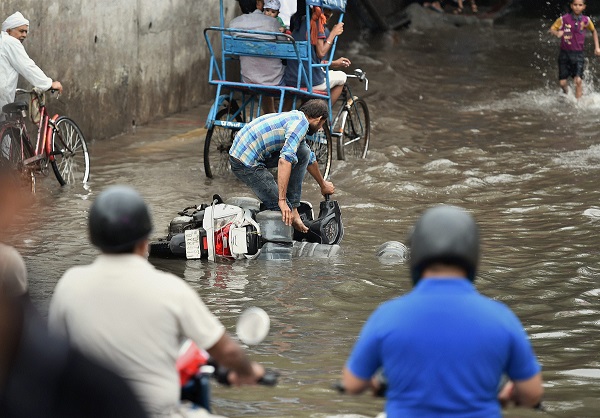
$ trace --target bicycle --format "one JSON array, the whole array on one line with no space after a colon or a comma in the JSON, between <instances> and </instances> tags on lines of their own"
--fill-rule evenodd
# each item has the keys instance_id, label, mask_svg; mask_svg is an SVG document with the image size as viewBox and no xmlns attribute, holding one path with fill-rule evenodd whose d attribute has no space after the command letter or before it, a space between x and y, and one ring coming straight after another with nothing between
<instances>
[{"instance_id":1,"label":"bicycle","mask_svg":"<svg viewBox=\"0 0 600 418\"><path fill-rule=\"evenodd\" d=\"M85 183L89 180L90 168L90 160L87 145L81 130L73 120L65 116L55 115L51 118L47 113L45 93L37 89L29 90L17 89L17 94L28 94L30 98L30 105L22 101L17 101L6 105L1 109L7 116L7 120L0 125L0 164L10 166L25 181L30 183L32 192L35 192L36 175L40 174L45 176L49 173L48 165L50 165L60 185L79 183ZM37 139L34 147L27 131L26 120L28 112L30 120L38 127ZM51 93L56 91L51 89Z\"/></svg>"},{"instance_id":2,"label":"bicycle","mask_svg":"<svg viewBox=\"0 0 600 418\"><path fill-rule=\"evenodd\" d=\"M332 124L333 128L332 136L337 138L337 156L338 160L346 160L347 157L356 158L366 158L370 140L370 116L366 102L362 99L353 95L347 82L344 86L340 100L342 104L335 117ZM365 81L365 91L368 90L368 80L365 72L360 69L356 69L353 74L347 74L347 77L357 79L361 82Z\"/></svg>"},{"instance_id":3,"label":"bicycle","mask_svg":"<svg viewBox=\"0 0 600 418\"><path fill-rule=\"evenodd\" d=\"M226 8L223 0L219 0L220 17L219 26L212 26L204 29L204 35L210 57L208 83L216 88L214 102L207 116L206 124L207 132L204 145L204 168L207 177L212 178L219 174L225 176L229 174L228 152L235 135L243 126L261 115L261 105L265 97L279 99L278 113L283 111L285 101L291 98L293 110L297 108L298 100L322 99L328 102L330 116L324 129L312 137L308 137L306 142L315 154L322 175L326 180L330 175L332 155L331 114L331 91L313 91L312 70L319 68L326 70L329 65L313 61L312 46L308 40L295 40L292 36L278 32L234 28L226 27L225 22ZM288 86L270 85L260 85L238 81L237 75L231 76L231 72L234 68L229 63L238 61L243 57L259 57L298 63L298 73L295 81ZM310 15L310 6L326 7L339 13L338 22L342 23L346 8L347 0L312 0L306 4L306 15ZM337 41L333 41L329 54L334 57ZM305 22L307 34L310 30L310 18Z\"/></svg>"}]
</instances>

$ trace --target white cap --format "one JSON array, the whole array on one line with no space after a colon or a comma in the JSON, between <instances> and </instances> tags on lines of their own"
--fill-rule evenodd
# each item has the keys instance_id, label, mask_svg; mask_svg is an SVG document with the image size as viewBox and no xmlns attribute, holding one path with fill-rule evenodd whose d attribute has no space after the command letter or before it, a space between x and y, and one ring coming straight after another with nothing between
<instances>
[{"instance_id":1,"label":"white cap","mask_svg":"<svg viewBox=\"0 0 600 418\"><path fill-rule=\"evenodd\" d=\"M25 25L29 25L29 20L25 19L25 17L19 12L15 12L15 13L9 16L2 24L1 30L4 31L15 28Z\"/></svg>"},{"instance_id":2,"label":"white cap","mask_svg":"<svg viewBox=\"0 0 600 418\"><path fill-rule=\"evenodd\" d=\"M281 5L279 0L266 0L264 4L263 8L275 10L280 10Z\"/></svg>"}]
</instances>

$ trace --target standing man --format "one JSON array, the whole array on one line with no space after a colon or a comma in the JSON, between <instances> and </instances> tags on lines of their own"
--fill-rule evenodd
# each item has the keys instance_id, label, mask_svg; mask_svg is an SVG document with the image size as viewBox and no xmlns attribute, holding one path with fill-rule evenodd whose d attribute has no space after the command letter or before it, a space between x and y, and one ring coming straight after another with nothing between
<instances>
[{"instance_id":1,"label":"standing man","mask_svg":"<svg viewBox=\"0 0 600 418\"><path fill-rule=\"evenodd\" d=\"M44 73L27 54L22 44L26 39L29 29L29 22L20 12L16 12L5 20L2 24L0 35L0 112L3 106L14 101L19 73L32 85L45 91L51 88L57 90L62 93L62 84L58 81L54 81L45 75Z\"/></svg>"},{"instance_id":2,"label":"standing man","mask_svg":"<svg viewBox=\"0 0 600 418\"><path fill-rule=\"evenodd\" d=\"M112 186L101 192L92 205L89 215L89 240L103 252L92 264L69 269L58 282L49 308L49 326L52 331L68 336L70 341L83 352L111 366L130 383L151 417L188 417L203 416L180 404L180 388L176 362L181 343L187 337L204 349L220 364L232 370L228 378L232 384L254 384L264 375L264 368L257 363L250 361L240 346L229 336L220 322L207 308L193 289L184 281L175 275L157 270L147 260L149 242L148 237L152 229L149 211L143 199L134 189L124 186Z\"/></svg>"},{"instance_id":3,"label":"standing man","mask_svg":"<svg viewBox=\"0 0 600 418\"><path fill-rule=\"evenodd\" d=\"M263 115L244 126L236 135L229 153L231 168L236 177L250 187L268 210L281 210L283 223L291 225L297 230L304 233L308 231L301 219L298 212L301 196L303 180L307 170L317 182L323 195L333 194L335 190L334 185L323 178L315 156L306 143L305 139L306 135L312 135L322 128L328 116L328 106L326 101L319 99L313 99L308 101L297 110L276 114ZM278 167L276 183L269 169Z\"/></svg>"},{"instance_id":4,"label":"standing man","mask_svg":"<svg viewBox=\"0 0 600 418\"><path fill-rule=\"evenodd\" d=\"M240 62L242 81L245 83L276 86L282 85L285 68L280 58L266 58L260 57L240 56ZM242 14L231 21L229 27L234 29L264 31L280 33L279 30L280 26L277 20L269 16L264 15L262 11L264 4L264 0L238 0ZM275 113L275 108L273 97L263 97L263 113ZM263 35L254 35L254 37L269 38L269 36ZM252 36L239 34L239 36Z\"/></svg>"},{"instance_id":5,"label":"standing man","mask_svg":"<svg viewBox=\"0 0 600 418\"><path fill-rule=\"evenodd\" d=\"M410 241L410 267L414 289L406 295L389 301L378 307L366 323L343 371L343 384L347 392L357 394L371 386L371 379L381 367L387 379L386 410L388 418L403 417L501 417L501 405L511 401L526 408L539 404L543 393L541 369L520 321L508 307L478 293L473 284L479 259L479 233L475 221L468 213L457 207L441 205L427 210L415 225ZM499 394L498 390L503 374L511 380Z\"/></svg>"}]
</instances>

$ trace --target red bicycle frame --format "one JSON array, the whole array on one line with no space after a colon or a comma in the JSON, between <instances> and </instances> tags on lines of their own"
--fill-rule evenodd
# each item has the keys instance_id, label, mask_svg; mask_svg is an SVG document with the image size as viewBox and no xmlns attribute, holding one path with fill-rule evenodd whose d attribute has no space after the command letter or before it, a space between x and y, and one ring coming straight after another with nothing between
<instances>
[{"instance_id":1,"label":"red bicycle frame","mask_svg":"<svg viewBox=\"0 0 600 418\"><path fill-rule=\"evenodd\" d=\"M45 105L40 105L40 121L38 124L38 131L37 140L36 144L35 151L36 156L46 154L50 161L54 161L54 156L52 153L52 128L50 125ZM56 119L57 115L55 115L53 119L54 121Z\"/></svg>"}]
</instances>

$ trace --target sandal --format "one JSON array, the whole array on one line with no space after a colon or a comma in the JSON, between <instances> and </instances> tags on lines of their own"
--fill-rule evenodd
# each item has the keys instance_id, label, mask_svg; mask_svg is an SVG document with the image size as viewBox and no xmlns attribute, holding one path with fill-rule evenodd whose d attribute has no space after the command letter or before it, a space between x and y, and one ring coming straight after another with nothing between
<instances>
[{"instance_id":1,"label":"sandal","mask_svg":"<svg viewBox=\"0 0 600 418\"><path fill-rule=\"evenodd\" d=\"M433 11L440 13L444 13L443 7L442 9L441 6L437 6L433 4L431 4L428 8Z\"/></svg>"},{"instance_id":2,"label":"sandal","mask_svg":"<svg viewBox=\"0 0 600 418\"><path fill-rule=\"evenodd\" d=\"M477 14L478 13L478 9L477 5L474 0L471 0L471 10L473 14Z\"/></svg>"},{"instance_id":3,"label":"sandal","mask_svg":"<svg viewBox=\"0 0 600 418\"><path fill-rule=\"evenodd\" d=\"M453 10L453 14L458 15L463 13L463 8L459 7L457 7L457 8Z\"/></svg>"}]
</instances>

